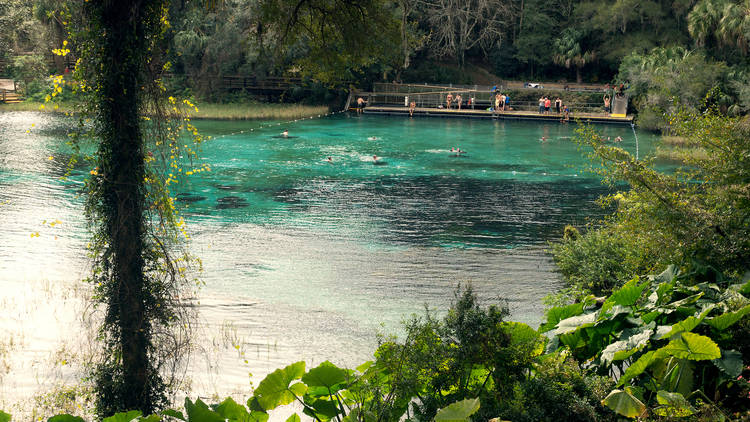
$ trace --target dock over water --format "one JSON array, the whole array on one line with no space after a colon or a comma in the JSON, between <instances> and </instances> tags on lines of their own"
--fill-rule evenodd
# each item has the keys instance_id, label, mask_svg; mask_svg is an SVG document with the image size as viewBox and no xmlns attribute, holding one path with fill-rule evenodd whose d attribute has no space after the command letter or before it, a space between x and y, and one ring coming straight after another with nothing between
<instances>
[{"instance_id":1,"label":"dock over water","mask_svg":"<svg viewBox=\"0 0 750 422\"><path fill-rule=\"evenodd\" d=\"M497 112L475 109L466 109L424 108L416 107L413 113L414 116L492 119L504 119L550 121L560 121L565 117L561 114L557 114L553 109L547 114L542 114L533 111L515 110L509 110ZM571 112L568 119L596 123L632 124L633 116L629 115L622 117L615 116L603 113L581 112ZM363 109L363 113L370 114L392 115L409 116L409 107L387 106L368 106Z\"/></svg>"},{"instance_id":2,"label":"dock over water","mask_svg":"<svg viewBox=\"0 0 750 422\"><path fill-rule=\"evenodd\" d=\"M627 114L628 100L627 95L616 95L604 85L577 85L544 88L536 84L505 83L498 86L427 85L384 83L375 83L372 92L352 92L347 103L347 109L370 114L401 116L409 116L412 107L412 115L416 117L435 117L556 121L577 120L587 122L621 124L633 124L633 116ZM551 104L548 111L539 112L539 97L549 97ZM508 103L504 106L496 107L495 96L508 96ZM605 95L610 103L611 109L605 111L604 104ZM562 102L559 113L554 105L557 98ZM358 103L360 97L365 101L363 108ZM569 111L566 119L565 106ZM460 109L457 101L461 102Z\"/></svg>"}]
</instances>

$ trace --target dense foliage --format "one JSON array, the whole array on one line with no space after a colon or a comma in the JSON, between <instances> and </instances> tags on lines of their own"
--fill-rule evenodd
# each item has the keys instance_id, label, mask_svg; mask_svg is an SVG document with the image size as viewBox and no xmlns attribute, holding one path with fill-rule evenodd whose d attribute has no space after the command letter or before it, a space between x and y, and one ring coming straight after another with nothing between
<instances>
[{"instance_id":1,"label":"dense foliage","mask_svg":"<svg viewBox=\"0 0 750 422\"><path fill-rule=\"evenodd\" d=\"M674 110L675 103L703 111L706 96L711 104L736 115L746 113L750 106L748 58L747 11L741 2L730 0L703 0L696 2L635 1L621 0L613 4L596 0L544 1L475 0L460 2L445 0L370 0L357 2L277 0L229 0L206 9L203 2L169 1L165 33L170 69L164 84L174 93L193 95L213 101L247 99L253 96L224 81L224 77L258 78L299 77L306 79L281 99L315 98L319 103L336 99L324 88L358 86L366 89L373 81L494 84L496 77L625 84L644 128L669 131L664 114ZM0 5L0 71L24 81L62 72L77 57L51 57L50 50L63 48L63 1L57 0L14 1Z\"/></svg>"},{"instance_id":2,"label":"dense foliage","mask_svg":"<svg viewBox=\"0 0 750 422\"><path fill-rule=\"evenodd\" d=\"M614 188L622 188L621 182L626 182L631 189L605 197L604 202L616 206L615 212L599 227L592 226L584 236L564 239L553 247L555 258L567 282L589 289L596 294L607 293L628 280L635 274L646 274L675 263L694 261L731 276L739 275L750 269L750 138L750 128L746 119L729 118L711 112L700 115L685 110L670 118L673 131L697 144L706 153L686 157L681 170L669 173L657 171L649 161L640 161L621 149L608 144L590 128L582 131L581 140L591 151L598 166L594 169Z\"/></svg>"}]
</instances>

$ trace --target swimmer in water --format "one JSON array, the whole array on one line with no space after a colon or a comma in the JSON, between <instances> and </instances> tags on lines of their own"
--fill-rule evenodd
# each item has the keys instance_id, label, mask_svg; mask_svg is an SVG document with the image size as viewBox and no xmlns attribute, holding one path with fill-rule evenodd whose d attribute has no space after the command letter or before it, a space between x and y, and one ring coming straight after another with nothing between
<instances>
[{"instance_id":1,"label":"swimmer in water","mask_svg":"<svg viewBox=\"0 0 750 422\"><path fill-rule=\"evenodd\" d=\"M619 136L617 136L614 140L614 142L622 142L623 139Z\"/></svg>"},{"instance_id":2,"label":"swimmer in water","mask_svg":"<svg viewBox=\"0 0 750 422\"><path fill-rule=\"evenodd\" d=\"M286 137L290 136L289 135L288 131L286 128L281 134L281 136Z\"/></svg>"},{"instance_id":3,"label":"swimmer in water","mask_svg":"<svg viewBox=\"0 0 750 422\"><path fill-rule=\"evenodd\" d=\"M327 158L327 162L332 163L332 157L328 156Z\"/></svg>"},{"instance_id":4,"label":"swimmer in water","mask_svg":"<svg viewBox=\"0 0 750 422\"><path fill-rule=\"evenodd\" d=\"M542 136L540 140L542 141L540 142L545 142L547 141L547 137L546 136Z\"/></svg>"},{"instance_id":5,"label":"swimmer in water","mask_svg":"<svg viewBox=\"0 0 750 422\"><path fill-rule=\"evenodd\" d=\"M369 137L366 139L371 140L378 140L379 138L375 136L370 136L372 137Z\"/></svg>"},{"instance_id":6,"label":"swimmer in water","mask_svg":"<svg viewBox=\"0 0 750 422\"><path fill-rule=\"evenodd\" d=\"M378 162L378 157L375 155L373 155L373 162L376 163Z\"/></svg>"}]
</instances>

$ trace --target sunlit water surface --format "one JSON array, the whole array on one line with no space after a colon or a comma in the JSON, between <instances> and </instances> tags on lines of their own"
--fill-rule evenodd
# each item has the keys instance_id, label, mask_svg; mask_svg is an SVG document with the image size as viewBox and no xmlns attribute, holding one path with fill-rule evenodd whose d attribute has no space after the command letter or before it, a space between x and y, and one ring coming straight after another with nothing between
<instances>
[{"instance_id":1,"label":"sunlit water surface","mask_svg":"<svg viewBox=\"0 0 750 422\"><path fill-rule=\"evenodd\" d=\"M256 382L273 369L301 359L313 366L327 359L352 367L372 357L377 331L399 334L399 321L425 308L445 309L457 284L470 282L484 303L506 299L514 320L537 326L542 314L541 299L562 285L545 250L549 241L560 237L564 224L581 224L604 213L593 202L604 190L599 181L582 170L589 165L572 141L574 124L422 118L414 119L343 115L259 128L260 122L198 121L199 130L216 138L203 146L202 157L213 169L177 188L178 203L189 224L193 252L203 260L205 285L200 294L200 349L191 361L192 395L248 394L249 381ZM69 156L65 133L73 122L41 113L0 113L0 277L5 287L0 294L0 304L9 311L0 314L0 338L16 338L4 359L0 347L0 403L23 399L54 382L72 382L76 374L59 361L80 348L78 314L86 310L82 280L86 275L86 227L81 213L80 176L89 169L77 168L73 179L60 180ZM623 137L622 147L634 152L635 138L630 126L600 126L604 136ZM639 132L640 154L649 152L653 138ZM457 158L449 150L458 146L467 153ZM277 137L284 127L291 137Z\"/></svg>"}]
</instances>

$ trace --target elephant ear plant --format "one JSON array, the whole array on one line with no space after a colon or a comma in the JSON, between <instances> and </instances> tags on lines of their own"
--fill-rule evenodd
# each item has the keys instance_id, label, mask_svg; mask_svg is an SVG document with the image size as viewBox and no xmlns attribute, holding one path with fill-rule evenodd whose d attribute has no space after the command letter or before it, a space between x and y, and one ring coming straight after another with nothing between
<instances>
[{"instance_id":1,"label":"elephant ear plant","mask_svg":"<svg viewBox=\"0 0 750 422\"><path fill-rule=\"evenodd\" d=\"M732 401L748 394L748 383L741 378L748 358L736 349L738 343L732 331L739 322L750 313L750 277L745 276L742 283L733 282L693 264L697 270L681 273L672 265L659 275L633 279L602 301L590 296L575 304L549 309L546 322L538 331L549 334L548 352L566 348L582 364L602 375L607 374L617 380L617 387L601 402L619 414L630 418L643 417L650 413L663 417L689 416L698 412L698 407L704 406L704 411L713 412L718 420L727 418L720 409L732 408Z\"/></svg>"}]
</instances>

